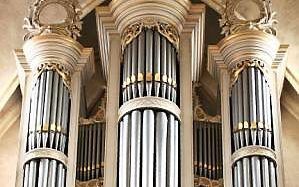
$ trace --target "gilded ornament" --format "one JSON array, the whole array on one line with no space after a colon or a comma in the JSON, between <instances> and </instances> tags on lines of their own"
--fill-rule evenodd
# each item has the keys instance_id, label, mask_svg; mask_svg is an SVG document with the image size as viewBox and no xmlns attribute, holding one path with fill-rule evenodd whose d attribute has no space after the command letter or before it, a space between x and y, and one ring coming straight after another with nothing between
<instances>
[{"instance_id":1,"label":"gilded ornament","mask_svg":"<svg viewBox=\"0 0 299 187\"><path fill-rule=\"evenodd\" d=\"M57 63L51 62L46 62L48 63L43 63L37 68L37 72L34 77L38 78L43 72L48 70L49 71L54 71L58 73L61 77L65 86L67 87L70 92L71 90L71 80L70 71L69 71L62 65Z\"/></svg>"},{"instance_id":2,"label":"gilded ornament","mask_svg":"<svg viewBox=\"0 0 299 187\"><path fill-rule=\"evenodd\" d=\"M103 178L97 178L99 179L94 179L87 181L80 181L76 180L76 187L102 187L104 186L104 182Z\"/></svg>"},{"instance_id":3,"label":"gilded ornament","mask_svg":"<svg viewBox=\"0 0 299 187\"><path fill-rule=\"evenodd\" d=\"M195 176L194 181L194 183L195 187L203 187L201 186L206 187L224 187L223 180L224 179L214 180L204 177Z\"/></svg>"},{"instance_id":4,"label":"gilded ornament","mask_svg":"<svg viewBox=\"0 0 299 187\"><path fill-rule=\"evenodd\" d=\"M144 80L144 77L142 73L138 73L138 76L137 81L139 82Z\"/></svg>"},{"instance_id":5,"label":"gilded ornament","mask_svg":"<svg viewBox=\"0 0 299 187\"><path fill-rule=\"evenodd\" d=\"M137 76L133 75L131 77L131 82L132 84L136 82L136 77Z\"/></svg>"},{"instance_id":6,"label":"gilded ornament","mask_svg":"<svg viewBox=\"0 0 299 187\"><path fill-rule=\"evenodd\" d=\"M29 16L24 19L25 23L23 27L29 32L24 36L24 40L28 40L35 36L51 33L68 36L76 40L76 39L80 34L82 24L79 16L83 13L81 13L79 4L77 0L36 0L34 4L30 7L29 12ZM63 22L55 23L44 23L40 20L40 16L46 7L52 4L62 6L67 15Z\"/></svg>"},{"instance_id":7,"label":"gilded ornament","mask_svg":"<svg viewBox=\"0 0 299 187\"><path fill-rule=\"evenodd\" d=\"M151 72L147 72L146 75L146 81L152 81L153 77Z\"/></svg>"},{"instance_id":8,"label":"gilded ornament","mask_svg":"<svg viewBox=\"0 0 299 187\"><path fill-rule=\"evenodd\" d=\"M276 35L276 30L274 27L275 24L277 24L277 20L275 18L276 12L272 12L272 5L271 0L226 0L226 5L222 15L222 19L220 19L220 25L222 28L222 34L225 34L226 36L248 30L259 30L269 34ZM241 3L250 3L257 7L257 10L255 10L258 15L248 19L243 15L241 15L245 13L237 9L244 4ZM251 11L246 11L249 12Z\"/></svg>"},{"instance_id":9,"label":"gilded ornament","mask_svg":"<svg viewBox=\"0 0 299 187\"><path fill-rule=\"evenodd\" d=\"M236 82L237 81L240 74L243 70L249 67L253 67L257 68L262 72L266 79L269 77L268 69L262 61L258 59L254 58L255 59L249 58L251 59L246 59L241 61L237 63L229 70L230 72L230 86L232 87Z\"/></svg>"},{"instance_id":10,"label":"gilded ornament","mask_svg":"<svg viewBox=\"0 0 299 187\"><path fill-rule=\"evenodd\" d=\"M203 109L201 106L202 105L198 105L194 107L194 113L193 118L194 116L194 121L201 121L215 123L219 123L220 125L221 121L221 117L220 115L212 116L208 115Z\"/></svg>"},{"instance_id":11,"label":"gilded ornament","mask_svg":"<svg viewBox=\"0 0 299 187\"><path fill-rule=\"evenodd\" d=\"M162 81L165 83L167 83L167 79L168 79L167 75L163 75L162 77Z\"/></svg>"},{"instance_id":12,"label":"gilded ornament","mask_svg":"<svg viewBox=\"0 0 299 187\"><path fill-rule=\"evenodd\" d=\"M127 27L122 34L122 48L123 52L124 50L129 43L140 34L143 30L144 29L156 29L159 33L165 37L178 49L179 43L179 36L178 32L173 25L166 23L161 22L156 20L152 18L146 18Z\"/></svg>"},{"instance_id":13,"label":"gilded ornament","mask_svg":"<svg viewBox=\"0 0 299 187\"><path fill-rule=\"evenodd\" d=\"M160 73L156 73L155 76L155 81L160 82Z\"/></svg>"}]
</instances>

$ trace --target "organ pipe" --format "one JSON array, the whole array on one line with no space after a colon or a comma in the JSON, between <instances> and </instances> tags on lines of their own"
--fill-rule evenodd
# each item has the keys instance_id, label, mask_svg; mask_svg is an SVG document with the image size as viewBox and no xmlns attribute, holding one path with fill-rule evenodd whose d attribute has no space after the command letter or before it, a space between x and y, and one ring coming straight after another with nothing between
<instances>
[{"instance_id":1,"label":"organ pipe","mask_svg":"<svg viewBox=\"0 0 299 187\"><path fill-rule=\"evenodd\" d=\"M123 53L124 58L122 69L123 76L122 80L123 84L122 93L122 99L120 111L125 108L126 112L120 113L119 122L118 176L118 186L123 187L127 186L132 187L152 187L156 186L163 187L169 186L180 187L179 174L179 135L180 131L179 116L170 110L171 106L177 106L176 94L178 91L173 82L173 77L180 77L176 75L178 65L176 48L172 42L170 41L158 30L157 25L152 26L154 27L145 28L133 38L125 45ZM135 93L132 89L139 90L131 97L124 96L126 90L130 90ZM153 100L158 102L154 107L143 105L148 101ZM163 108L159 102L163 102L167 103ZM133 71L128 71L129 66ZM140 103L135 105L134 103Z\"/></svg>"},{"instance_id":2,"label":"organ pipe","mask_svg":"<svg viewBox=\"0 0 299 187\"><path fill-rule=\"evenodd\" d=\"M234 131L232 131L233 137L239 137L239 139L235 138L234 139L233 153L241 149L252 146L265 147L270 151L274 151L275 149L272 138L267 138L273 136L273 127L271 109L272 108L271 101L272 99L268 81L262 71L257 67L247 67L241 72L232 87L231 96L231 103L232 111L231 116L233 120L232 122ZM275 161L273 158L261 155L253 155L249 156L243 157L233 163L233 167L238 169L233 171L234 175L233 179L234 181L234 186L238 187L249 186L257 187L264 186L271 187L276 186L276 170Z\"/></svg>"},{"instance_id":3,"label":"organ pipe","mask_svg":"<svg viewBox=\"0 0 299 187\"><path fill-rule=\"evenodd\" d=\"M205 186L218 186L223 186L223 173L222 169L223 167L221 146L222 148L222 130L221 119L219 115L213 116L208 115L202 108L201 104L196 102L200 99L194 94L196 98L195 102L194 111L194 163L195 185L196 187L204 185Z\"/></svg>"},{"instance_id":4,"label":"organ pipe","mask_svg":"<svg viewBox=\"0 0 299 187\"><path fill-rule=\"evenodd\" d=\"M29 153L38 149L51 149L61 153L67 156L68 152L66 146L68 139L69 116L70 104L70 93L68 87L65 83L63 77L54 68L53 70L41 69L40 72L32 89L32 95L30 101L30 112L27 142L27 152ZM61 187L65 186L65 173L66 167L64 164L57 160L49 158L39 158L30 160L25 164L23 186L27 186L48 187L57 186Z\"/></svg>"}]
</instances>

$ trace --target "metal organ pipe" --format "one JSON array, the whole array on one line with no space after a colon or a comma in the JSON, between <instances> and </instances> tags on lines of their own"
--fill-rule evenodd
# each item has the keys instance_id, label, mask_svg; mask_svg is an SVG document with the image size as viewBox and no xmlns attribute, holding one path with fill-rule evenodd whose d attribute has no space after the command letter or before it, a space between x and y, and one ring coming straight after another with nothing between
<instances>
[{"instance_id":1,"label":"metal organ pipe","mask_svg":"<svg viewBox=\"0 0 299 187\"><path fill-rule=\"evenodd\" d=\"M179 179L179 116L170 109L167 109L177 104L176 97L177 89L175 84L177 68L177 53L173 43L164 35L163 36L157 27L155 26L149 28L142 28L142 31L124 46L124 63L122 71L124 76L122 81L127 83L123 89L126 90L131 87L137 87L138 92L131 97L122 100L120 111L127 110L119 115L119 139L118 172L118 187L130 186L131 187L162 187L171 186L176 187L180 186ZM154 106L143 105L142 103L147 103L147 99L152 102ZM127 71L126 67L131 67L132 71ZM166 106L160 106L161 103L167 103ZM122 98L126 98L123 94Z\"/></svg>"},{"instance_id":2,"label":"metal organ pipe","mask_svg":"<svg viewBox=\"0 0 299 187\"><path fill-rule=\"evenodd\" d=\"M243 152L251 148L260 149L266 149L269 155L273 152L274 148L271 144L272 128L273 125L271 111L271 94L268 82L261 68L248 66L243 69L237 76L238 76L231 89L231 103L232 111L231 116L232 120L233 132L232 130L233 137L238 137L241 139L234 138L233 157L237 154L245 154ZM234 186L272 187L276 187L276 170L273 158L262 154L257 155L253 154L240 157L233 165L234 181ZM243 167L243 172L239 173L239 167Z\"/></svg>"},{"instance_id":3,"label":"metal organ pipe","mask_svg":"<svg viewBox=\"0 0 299 187\"><path fill-rule=\"evenodd\" d=\"M66 144L68 140L69 114L70 106L70 93L67 84L66 86L64 78L54 69L47 70L45 69L41 69L36 78L36 82L33 86L30 105L30 111L28 132L27 141L27 154L30 154L38 149L41 150L50 150L60 152L66 156L67 156ZM24 167L24 175L23 186L32 187L36 186L39 187L46 187L65 186L65 174L66 166L58 160L50 158L39 158L27 161Z\"/></svg>"}]
</instances>

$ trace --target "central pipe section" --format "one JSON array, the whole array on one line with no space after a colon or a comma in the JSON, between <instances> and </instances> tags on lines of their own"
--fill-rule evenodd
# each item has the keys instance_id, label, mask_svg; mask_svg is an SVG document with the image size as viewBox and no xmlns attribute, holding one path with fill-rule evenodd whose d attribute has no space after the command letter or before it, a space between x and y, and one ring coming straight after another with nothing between
<instances>
[{"instance_id":1,"label":"central pipe section","mask_svg":"<svg viewBox=\"0 0 299 187\"><path fill-rule=\"evenodd\" d=\"M118 161L118 187L165 187L167 186L176 187L180 186L179 163L180 111L177 105L178 100L177 96L179 92L177 85L177 74L178 70L177 49L175 44L163 29L165 25L158 24L150 26L139 25L136 32L131 33L134 37L128 39L123 47L122 82L121 105L119 115L119 132Z\"/></svg>"}]
</instances>

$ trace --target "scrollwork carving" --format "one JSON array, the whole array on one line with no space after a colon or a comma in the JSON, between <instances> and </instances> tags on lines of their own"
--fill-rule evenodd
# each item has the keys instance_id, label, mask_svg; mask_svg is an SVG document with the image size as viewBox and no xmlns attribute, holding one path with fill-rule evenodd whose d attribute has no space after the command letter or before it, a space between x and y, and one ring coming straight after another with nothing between
<instances>
[{"instance_id":1,"label":"scrollwork carving","mask_svg":"<svg viewBox=\"0 0 299 187\"><path fill-rule=\"evenodd\" d=\"M268 78L268 73L269 75L268 68L264 65L266 64L262 61L256 58L249 58L244 60L243 60L235 64L234 65L234 66L230 68L230 77L231 81L230 83L231 87L235 84L238 78L240 73L245 69L249 67L255 67L259 69L265 76L265 78Z\"/></svg>"},{"instance_id":2,"label":"scrollwork carving","mask_svg":"<svg viewBox=\"0 0 299 187\"><path fill-rule=\"evenodd\" d=\"M205 177L201 177L197 176L198 177L195 177L194 181L195 187L203 187L201 186L208 187L223 187L224 185L223 183L223 179L216 180L212 180L210 179Z\"/></svg>"},{"instance_id":3,"label":"scrollwork carving","mask_svg":"<svg viewBox=\"0 0 299 187\"><path fill-rule=\"evenodd\" d=\"M67 70L63 65L53 62L46 62L48 63L43 63L38 66L37 71L35 75L36 78L38 78L43 72L47 70L56 71L61 77L64 83L64 84L68 89L71 93L71 75L70 71Z\"/></svg>"},{"instance_id":4,"label":"scrollwork carving","mask_svg":"<svg viewBox=\"0 0 299 187\"><path fill-rule=\"evenodd\" d=\"M275 18L276 12L272 12L272 5L271 0L228 0L226 3L226 7L222 15L222 19L220 19L220 25L222 28L222 34L225 34L226 36L237 33L241 31L248 30L258 30L271 34L276 35L276 30L274 27L275 24L277 24L277 20ZM258 18L251 20L242 19L239 17L242 17L242 13L238 12L236 10L238 6L242 1L249 1L253 3L257 6L258 6L259 16Z\"/></svg>"},{"instance_id":5,"label":"scrollwork carving","mask_svg":"<svg viewBox=\"0 0 299 187\"><path fill-rule=\"evenodd\" d=\"M103 187L104 184L102 183L104 182L103 179L104 178L98 178L100 179L95 179L87 181L78 181L77 179L76 183L76 187Z\"/></svg>"},{"instance_id":6,"label":"scrollwork carving","mask_svg":"<svg viewBox=\"0 0 299 187\"><path fill-rule=\"evenodd\" d=\"M127 27L122 34L122 49L124 50L126 46L127 45L135 38L141 33L144 28L151 29L156 29L159 33L165 37L178 49L179 43L179 36L178 32L173 25L166 23L161 22L156 20L152 18L148 18L142 20Z\"/></svg>"},{"instance_id":7,"label":"scrollwork carving","mask_svg":"<svg viewBox=\"0 0 299 187\"><path fill-rule=\"evenodd\" d=\"M198 105L194 107L194 121L202 121L214 123L221 123L221 117L220 115L212 116L208 115L202 108L201 105Z\"/></svg>"},{"instance_id":8,"label":"scrollwork carving","mask_svg":"<svg viewBox=\"0 0 299 187\"><path fill-rule=\"evenodd\" d=\"M77 0L36 0L34 4L30 7L29 12L29 16L24 19L25 22L23 28L29 32L24 36L24 40L32 39L32 37L49 33L54 33L56 34L69 36L75 39L80 36L81 26L82 24L79 16L81 13L79 4ZM64 8L67 15L65 19L64 19L62 23L53 23L55 24L47 23L42 23L40 19L41 12L45 9L44 8L52 4L54 4L62 6Z\"/></svg>"}]
</instances>

